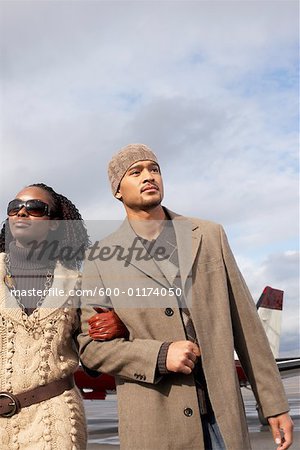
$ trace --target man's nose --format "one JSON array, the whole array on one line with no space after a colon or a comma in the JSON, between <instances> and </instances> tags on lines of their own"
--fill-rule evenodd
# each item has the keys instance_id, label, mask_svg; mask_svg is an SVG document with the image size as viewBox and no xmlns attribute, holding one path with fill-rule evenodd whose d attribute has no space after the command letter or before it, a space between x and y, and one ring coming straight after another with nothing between
<instances>
[{"instance_id":1,"label":"man's nose","mask_svg":"<svg viewBox=\"0 0 300 450\"><path fill-rule=\"evenodd\" d=\"M149 169L144 169L144 180L142 181L146 182L151 180L152 182L154 179L154 177L153 172L148 170Z\"/></svg>"}]
</instances>

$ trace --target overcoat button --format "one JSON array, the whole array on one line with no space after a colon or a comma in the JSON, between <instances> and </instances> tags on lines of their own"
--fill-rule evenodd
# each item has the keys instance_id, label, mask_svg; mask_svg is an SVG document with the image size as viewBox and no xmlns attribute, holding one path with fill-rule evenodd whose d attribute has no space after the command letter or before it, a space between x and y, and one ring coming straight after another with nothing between
<instances>
[{"instance_id":1,"label":"overcoat button","mask_svg":"<svg viewBox=\"0 0 300 450\"><path fill-rule=\"evenodd\" d=\"M172 308L166 308L165 310L165 314L170 317L171 316L175 313L174 312Z\"/></svg>"},{"instance_id":2,"label":"overcoat button","mask_svg":"<svg viewBox=\"0 0 300 450\"><path fill-rule=\"evenodd\" d=\"M184 411L185 416L190 417L193 415L193 410L190 408L185 408Z\"/></svg>"}]
</instances>

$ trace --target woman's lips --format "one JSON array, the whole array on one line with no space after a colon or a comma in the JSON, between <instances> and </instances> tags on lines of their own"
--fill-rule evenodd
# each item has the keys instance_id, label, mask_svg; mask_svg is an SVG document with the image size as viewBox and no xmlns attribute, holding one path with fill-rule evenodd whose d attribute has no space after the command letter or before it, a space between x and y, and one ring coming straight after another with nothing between
<instances>
[{"instance_id":1,"label":"woman's lips","mask_svg":"<svg viewBox=\"0 0 300 450\"><path fill-rule=\"evenodd\" d=\"M19 228L26 228L30 226L30 223L28 222L22 221L18 221L14 223L14 227Z\"/></svg>"}]
</instances>

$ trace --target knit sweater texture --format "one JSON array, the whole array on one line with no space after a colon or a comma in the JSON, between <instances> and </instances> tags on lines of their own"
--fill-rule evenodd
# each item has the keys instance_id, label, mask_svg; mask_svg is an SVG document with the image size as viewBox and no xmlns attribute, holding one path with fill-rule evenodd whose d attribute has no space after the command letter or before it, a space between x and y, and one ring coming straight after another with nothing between
<instances>
[{"instance_id":1,"label":"knit sweater texture","mask_svg":"<svg viewBox=\"0 0 300 450\"><path fill-rule=\"evenodd\" d=\"M6 274L5 263L5 254L1 252L0 257L0 391L17 394L68 376L72 376L78 365L78 354L74 338L79 325L76 301L74 297L66 295L52 302L46 297L43 305L39 310L39 315L37 319L38 333L32 333L29 328L33 320L33 315L22 317L22 311L4 283L4 278ZM86 446L86 426L82 401L79 390L75 387L60 395L23 409L17 414L9 418L0 417L0 450L84 450ZM54 282L66 290L78 287L78 278L76 272L68 270L57 263L54 273Z\"/></svg>"}]
</instances>

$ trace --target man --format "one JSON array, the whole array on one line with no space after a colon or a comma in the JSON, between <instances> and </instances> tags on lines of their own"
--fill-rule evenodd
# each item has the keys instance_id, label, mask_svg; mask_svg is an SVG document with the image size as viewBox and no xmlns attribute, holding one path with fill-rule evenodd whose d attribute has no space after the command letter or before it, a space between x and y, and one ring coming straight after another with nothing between
<instances>
[{"instance_id":1,"label":"man","mask_svg":"<svg viewBox=\"0 0 300 450\"><path fill-rule=\"evenodd\" d=\"M211 222L179 216L161 205L163 197L163 183L157 158L150 148L142 144L129 144L113 157L109 165L109 176L114 196L123 203L128 217L120 228L101 243L102 257L90 257L86 263L83 279L83 290L97 285L98 297L85 298L86 305L82 309L82 333L79 337L80 353L83 364L91 369L116 375L119 415L119 433L122 450L162 450L209 449L246 450L250 447L245 415L234 360L235 348L264 416L268 418L278 450L286 450L292 443L292 422L287 412L289 408L286 399L280 377L253 301L235 262L222 227ZM88 320L94 313L91 303L112 306L129 331L129 339L119 338L104 342L92 340L88 333Z\"/></svg>"}]
</instances>

